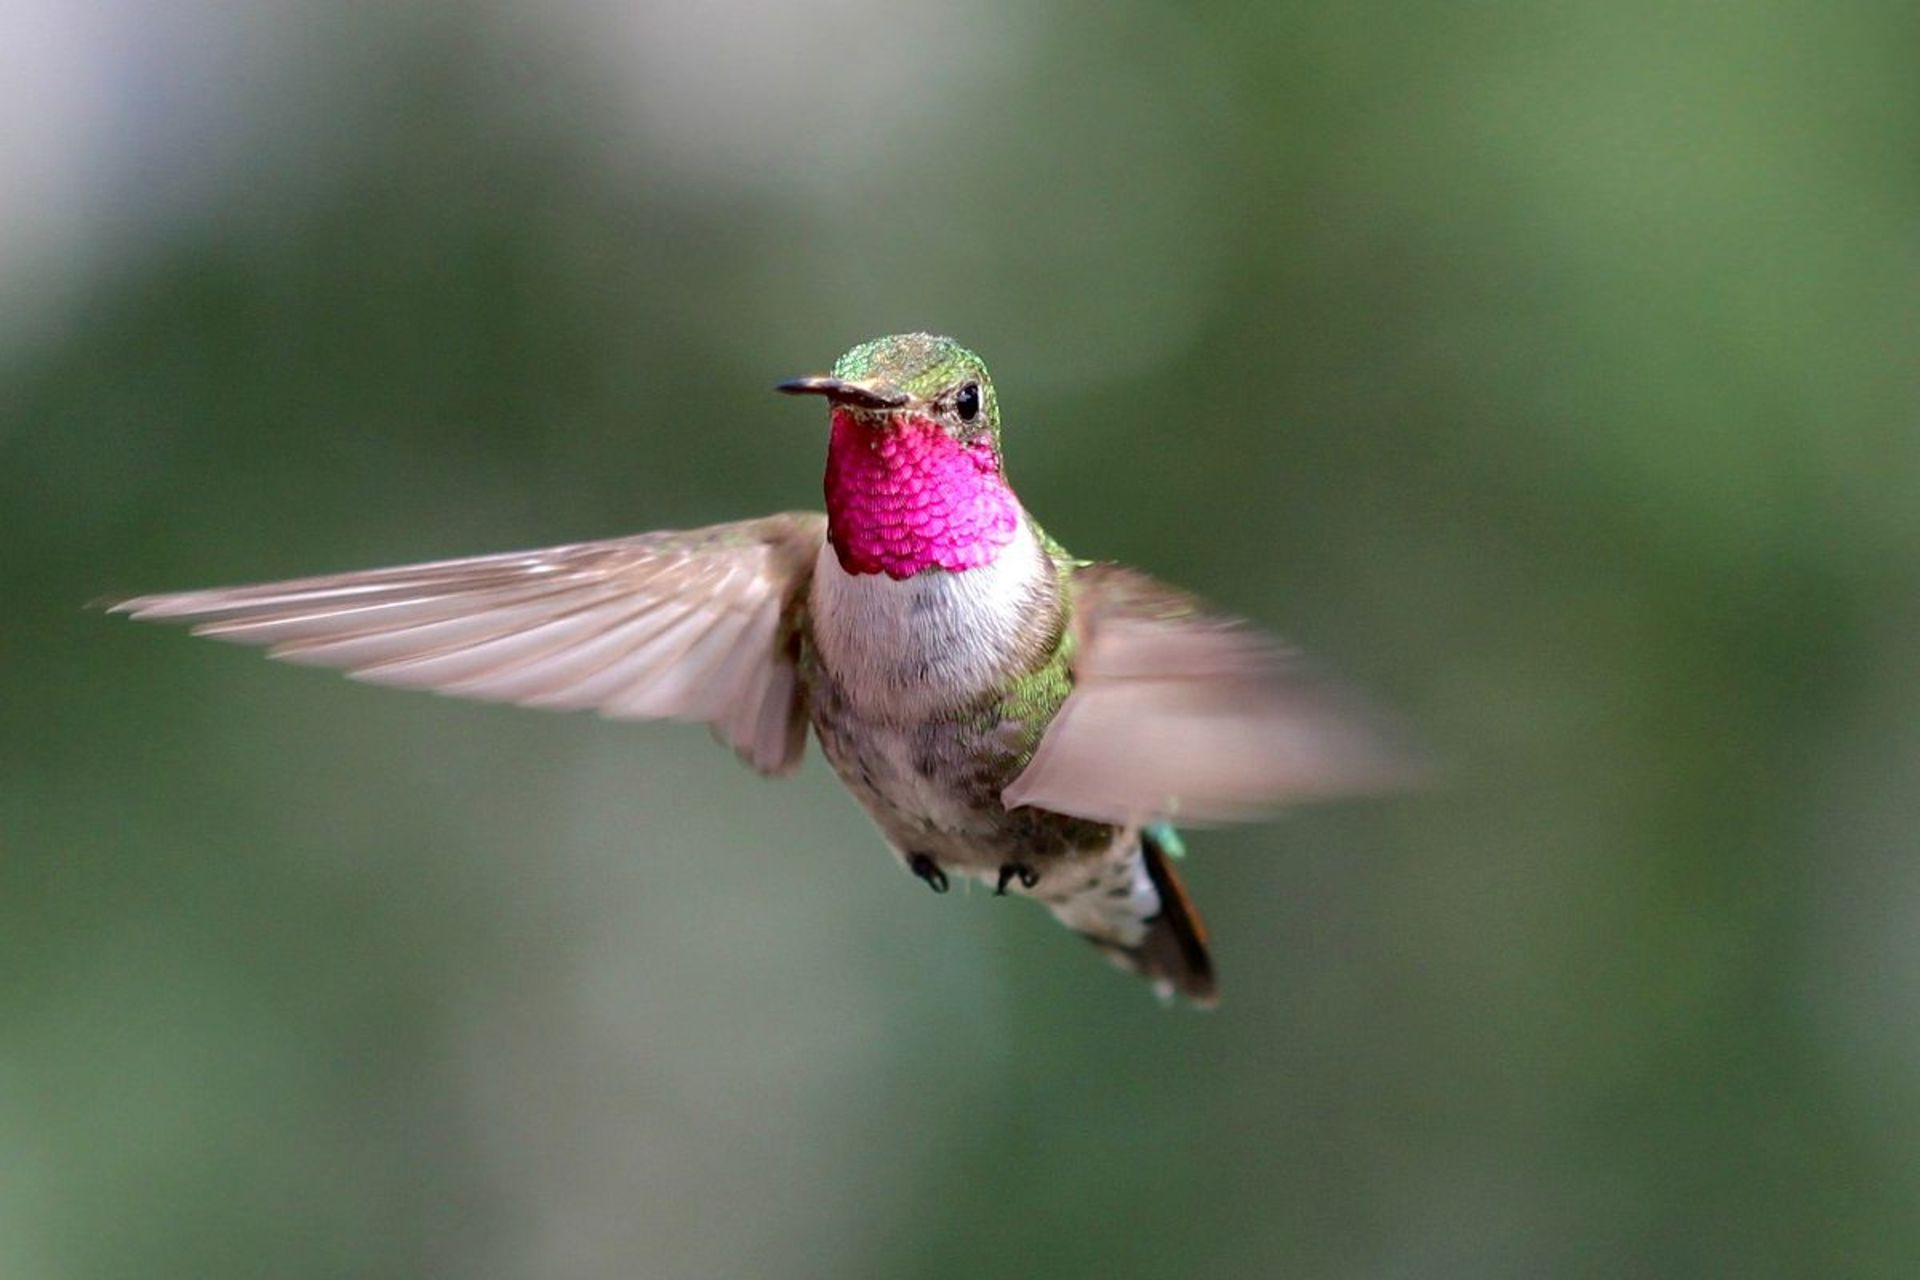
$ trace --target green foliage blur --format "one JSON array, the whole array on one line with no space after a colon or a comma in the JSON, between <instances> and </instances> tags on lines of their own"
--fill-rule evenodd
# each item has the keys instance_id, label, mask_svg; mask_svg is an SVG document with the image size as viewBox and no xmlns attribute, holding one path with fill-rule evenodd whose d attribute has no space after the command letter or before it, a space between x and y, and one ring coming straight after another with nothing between
<instances>
[{"instance_id":1,"label":"green foliage blur","mask_svg":"<svg viewBox=\"0 0 1920 1280\"><path fill-rule=\"evenodd\" d=\"M1907 7L1876 3L1168 5L617 4L118 6L23 0L0 31L37 99L8 98L0 165L0 647L0 1274L9 1277L1906 1277L1920 1256L1920 445L1914 379L1920 54ZM612 724L377 690L82 609L89 599L510 549L818 505L823 415L768 392L866 337L919 327L958 335L993 367L1016 486L1067 546L1167 576L1298 640L1415 725L1441 775L1426 794L1302 810L1272 825L1191 834L1190 885L1213 925L1226 999L1214 1015L1165 1009L1028 905L926 891L899 870L816 756L793 782L759 782L694 727Z\"/></svg>"}]
</instances>

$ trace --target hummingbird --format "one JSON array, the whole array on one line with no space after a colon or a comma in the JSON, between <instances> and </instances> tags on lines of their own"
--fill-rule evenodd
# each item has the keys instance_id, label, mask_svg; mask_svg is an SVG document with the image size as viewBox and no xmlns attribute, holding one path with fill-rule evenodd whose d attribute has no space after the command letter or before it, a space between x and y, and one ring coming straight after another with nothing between
<instances>
[{"instance_id":1,"label":"hummingbird","mask_svg":"<svg viewBox=\"0 0 1920 1280\"><path fill-rule=\"evenodd\" d=\"M1207 932L1172 863L1185 851L1175 825L1250 820L1283 803L1384 789L1401 781L1404 767L1375 722L1285 646L1138 570L1073 557L1026 511L1005 476L1000 403L982 360L950 338L917 333L877 338L846 351L827 374L781 382L776 390L828 403L824 512L791 512L713 526L255 585L127 598L109 607L138 619L191 623L194 633L263 647L284 661L344 669L361 681L534 707L595 710L610 718L700 721L761 775L788 775L800 764L810 730L832 770L869 813L900 866L940 894L959 878L1042 903L1058 921L1170 998L1211 1006L1218 992Z\"/></svg>"}]
</instances>

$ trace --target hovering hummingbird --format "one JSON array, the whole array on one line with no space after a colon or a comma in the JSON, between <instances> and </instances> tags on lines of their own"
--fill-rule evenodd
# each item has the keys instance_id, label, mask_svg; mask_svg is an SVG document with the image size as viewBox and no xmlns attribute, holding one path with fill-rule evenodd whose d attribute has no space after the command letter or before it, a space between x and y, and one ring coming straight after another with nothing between
<instances>
[{"instance_id":1,"label":"hovering hummingbird","mask_svg":"<svg viewBox=\"0 0 1920 1280\"><path fill-rule=\"evenodd\" d=\"M786 775L799 765L810 726L833 770L870 813L901 865L938 893L962 876L1044 903L1059 921L1170 995L1210 1005L1218 991L1204 927L1169 860L1183 851L1172 823L1249 819L1280 802L1384 788L1399 780L1399 763L1365 721L1282 647L1141 572L1071 556L1026 512L1003 474L1001 410L983 362L949 338L910 333L867 342L842 355L829 374L781 383L780 392L823 397L830 405L824 513L795 512L702 528L225 589L141 596L111 606L136 618L193 623L195 633L261 646L291 662L344 668L360 680L522 705L702 722L761 774Z\"/></svg>"}]
</instances>

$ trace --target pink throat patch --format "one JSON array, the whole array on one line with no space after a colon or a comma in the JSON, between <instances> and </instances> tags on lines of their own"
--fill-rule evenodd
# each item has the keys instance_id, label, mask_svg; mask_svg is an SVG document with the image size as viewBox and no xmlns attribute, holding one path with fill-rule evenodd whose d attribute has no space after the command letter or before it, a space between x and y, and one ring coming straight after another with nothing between
<instances>
[{"instance_id":1,"label":"pink throat patch","mask_svg":"<svg viewBox=\"0 0 1920 1280\"><path fill-rule=\"evenodd\" d=\"M934 421L916 416L882 429L867 428L846 408L834 408L825 483L830 539L843 569L852 574L882 574L902 580L930 568L959 571L989 564L1017 532L1020 507L1003 478L989 444L966 445L952 439Z\"/></svg>"}]
</instances>

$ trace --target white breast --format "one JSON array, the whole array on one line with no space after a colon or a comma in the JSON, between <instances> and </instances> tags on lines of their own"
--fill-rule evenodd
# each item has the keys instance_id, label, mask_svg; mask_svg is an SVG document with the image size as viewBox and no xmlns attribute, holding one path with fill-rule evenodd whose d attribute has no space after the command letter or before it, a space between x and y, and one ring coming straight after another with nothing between
<instances>
[{"instance_id":1,"label":"white breast","mask_svg":"<svg viewBox=\"0 0 1920 1280\"><path fill-rule=\"evenodd\" d=\"M899 581L880 574L851 575L843 570L831 545L823 545L813 578L809 604L814 640L820 661L844 684L850 701L863 713L882 718L913 718L972 699L998 682L1009 657L1017 651L1022 622L1033 605L1035 584L1051 567L1027 520L1021 519L1015 537L990 564L959 572L933 570Z\"/></svg>"}]
</instances>

